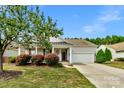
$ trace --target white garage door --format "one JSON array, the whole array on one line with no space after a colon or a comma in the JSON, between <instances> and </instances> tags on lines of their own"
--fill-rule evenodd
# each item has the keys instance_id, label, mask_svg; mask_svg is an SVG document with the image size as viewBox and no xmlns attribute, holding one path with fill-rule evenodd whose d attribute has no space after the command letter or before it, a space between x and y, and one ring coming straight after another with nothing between
<instances>
[{"instance_id":1,"label":"white garage door","mask_svg":"<svg viewBox=\"0 0 124 93\"><path fill-rule=\"evenodd\" d=\"M94 61L94 54L90 53L76 53L72 55L72 62L75 63L93 63Z\"/></svg>"}]
</instances>

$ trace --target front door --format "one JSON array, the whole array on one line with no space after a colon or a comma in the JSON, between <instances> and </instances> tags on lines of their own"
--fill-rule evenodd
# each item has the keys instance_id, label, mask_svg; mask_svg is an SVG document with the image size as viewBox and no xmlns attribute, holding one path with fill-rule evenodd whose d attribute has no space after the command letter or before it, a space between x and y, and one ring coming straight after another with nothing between
<instances>
[{"instance_id":1,"label":"front door","mask_svg":"<svg viewBox=\"0 0 124 93\"><path fill-rule=\"evenodd\" d=\"M62 61L67 61L67 49L62 49Z\"/></svg>"}]
</instances>

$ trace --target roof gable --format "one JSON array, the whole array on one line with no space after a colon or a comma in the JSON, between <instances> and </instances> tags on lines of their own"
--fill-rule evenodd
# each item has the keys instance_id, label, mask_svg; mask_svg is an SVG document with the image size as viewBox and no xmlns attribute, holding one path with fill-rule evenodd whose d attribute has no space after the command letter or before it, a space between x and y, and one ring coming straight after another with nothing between
<instances>
[{"instance_id":1,"label":"roof gable","mask_svg":"<svg viewBox=\"0 0 124 93\"><path fill-rule=\"evenodd\" d=\"M62 37L54 38L56 37L51 37L50 40L50 42L64 42L64 39L60 38Z\"/></svg>"}]
</instances>

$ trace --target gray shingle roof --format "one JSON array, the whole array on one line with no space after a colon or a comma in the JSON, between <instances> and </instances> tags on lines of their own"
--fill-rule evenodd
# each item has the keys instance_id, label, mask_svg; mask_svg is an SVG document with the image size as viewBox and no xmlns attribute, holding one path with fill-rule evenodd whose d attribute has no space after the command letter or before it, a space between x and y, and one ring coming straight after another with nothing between
<instances>
[{"instance_id":1,"label":"gray shingle roof","mask_svg":"<svg viewBox=\"0 0 124 93\"><path fill-rule=\"evenodd\" d=\"M64 39L64 41L60 42L51 42L52 44L57 45L66 45L78 47L96 47L98 46L90 42L83 39ZM18 47L20 46L15 42L12 42L11 45L7 46L10 47L12 45L13 48Z\"/></svg>"},{"instance_id":2,"label":"gray shingle roof","mask_svg":"<svg viewBox=\"0 0 124 93\"><path fill-rule=\"evenodd\" d=\"M98 46L90 42L83 39L66 39L65 42L66 42L73 45L74 46L81 47L85 46L83 47L96 47Z\"/></svg>"},{"instance_id":3,"label":"gray shingle roof","mask_svg":"<svg viewBox=\"0 0 124 93\"><path fill-rule=\"evenodd\" d=\"M107 45L107 47L113 48L115 51L120 52L124 52L124 42L122 42L115 44L111 45Z\"/></svg>"}]
</instances>

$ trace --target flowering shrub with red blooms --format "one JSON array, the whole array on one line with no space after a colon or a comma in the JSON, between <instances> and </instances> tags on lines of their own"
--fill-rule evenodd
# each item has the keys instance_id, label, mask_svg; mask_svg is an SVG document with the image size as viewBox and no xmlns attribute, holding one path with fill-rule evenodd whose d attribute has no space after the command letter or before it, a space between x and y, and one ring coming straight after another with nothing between
<instances>
[{"instance_id":1,"label":"flowering shrub with red blooms","mask_svg":"<svg viewBox=\"0 0 124 93\"><path fill-rule=\"evenodd\" d=\"M41 65L42 61L43 63L44 57L43 55L33 55L31 59L32 63L38 66Z\"/></svg>"},{"instance_id":2,"label":"flowering shrub with red blooms","mask_svg":"<svg viewBox=\"0 0 124 93\"><path fill-rule=\"evenodd\" d=\"M46 55L45 58L46 64L50 65L54 65L58 63L59 62L59 58L56 54L52 53L50 53Z\"/></svg>"},{"instance_id":3,"label":"flowering shrub with red blooms","mask_svg":"<svg viewBox=\"0 0 124 93\"><path fill-rule=\"evenodd\" d=\"M28 65L26 64L30 61L31 57L31 56L23 54L24 55L17 56L16 61L16 65L19 66L24 65Z\"/></svg>"}]
</instances>

